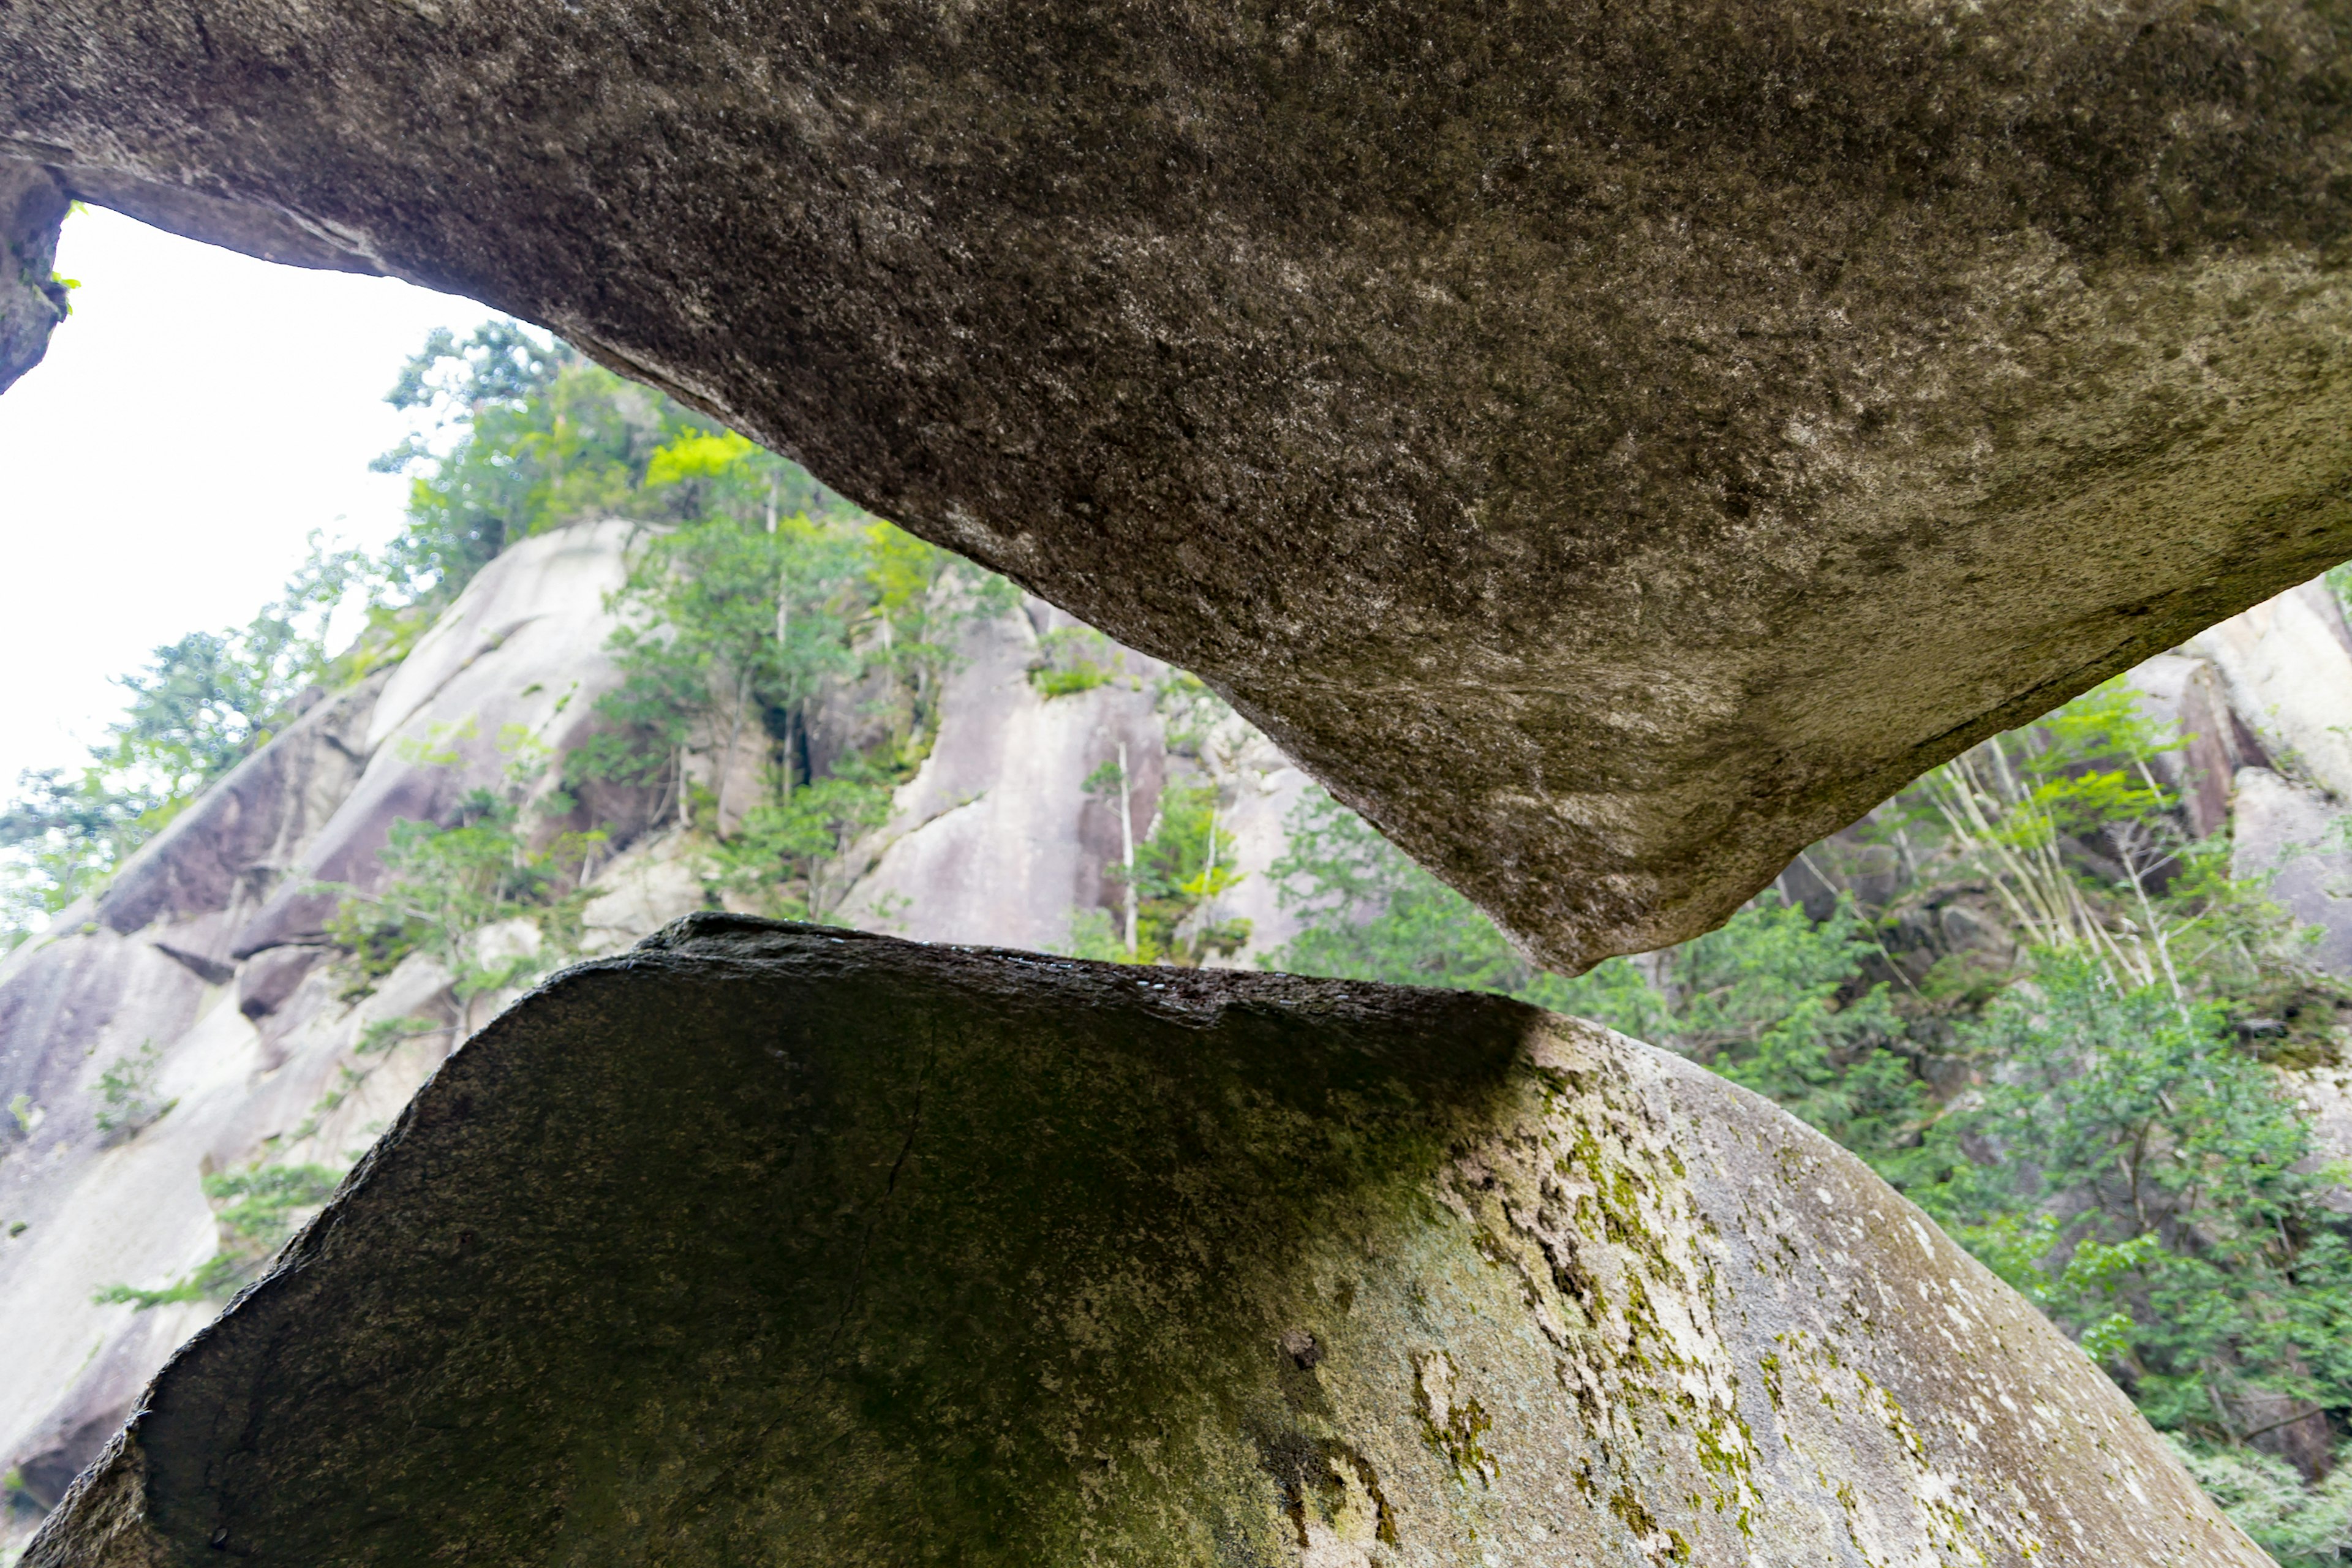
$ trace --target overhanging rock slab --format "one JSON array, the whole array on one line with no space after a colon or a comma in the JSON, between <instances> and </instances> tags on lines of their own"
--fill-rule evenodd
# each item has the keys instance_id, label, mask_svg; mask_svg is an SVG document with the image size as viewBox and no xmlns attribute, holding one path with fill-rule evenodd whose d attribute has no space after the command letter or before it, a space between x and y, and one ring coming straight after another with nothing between
<instances>
[{"instance_id":1,"label":"overhanging rock slab","mask_svg":"<svg viewBox=\"0 0 2352 1568\"><path fill-rule=\"evenodd\" d=\"M1533 7L1244 0L785 0L750 8L696 0L233 0L161 11L141 0L53 0L0 9L0 157L25 161L51 224L65 192L268 258L391 272L510 310L719 414L912 530L999 569L1136 647L1201 673L1334 791L1563 969L1693 936L1719 921L1795 854L1954 752L2352 554L2352 58L2337 12L2314 2L1575 0ZM46 332L56 303L22 279L0 300L0 340Z\"/></svg>"},{"instance_id":2,"label":"overhanging rock slab","mask_svg":"<svg viewBox=\"0 0 2352 1568\"><path fill-rule=\"evenodd\" d=\"M268 1278L181 1352L29 1551L26 1568L219 1563L1146 1564L2125 1563L2257 1566L2266 1560L2206 1502L2117 1391L2044 1321L1847 1155L1769 1105L1673 1057L1496 997L1231 973L1126 969L705 916L535 994L455 1055Z\"/></svg>"}]
</instances>

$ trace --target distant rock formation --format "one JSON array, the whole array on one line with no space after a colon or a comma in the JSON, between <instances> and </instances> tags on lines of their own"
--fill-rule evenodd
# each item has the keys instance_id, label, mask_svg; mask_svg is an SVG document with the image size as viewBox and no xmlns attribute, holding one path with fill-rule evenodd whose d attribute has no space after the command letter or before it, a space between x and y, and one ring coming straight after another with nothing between
<instances>
[{"instance_id":1,"label":"distant rock formation","mask_svg":"<svg viewBox=\"0 0 2352 1568\"><path fill-rule=\"evenodd\" d=\"M216 784L128 862L110 886L0 963L0 1101L21 1096L25 1119L0 1127L0 1321L8 1324L10 1373L0 1399L0 1468L16 1468L35 1501L51 1503L173 1347L219 1310L210 1299L164 1302L144 1311L90 1300L108 1285L164 1286L215 1256L222 1237L199 1178L251 1165L348 1164L391 1119L456 1042L446 1026L362 1050L371 1028L443 1010L452 976L419 954L355 1002L326 964L326 919L336 900L320 880L372 888L385 873L377 854L394 818L438 819L469 789L499 782L510 761L499 741L521 732L558 750L574 741L610 671L603 595L618 584L629 525L606 522L526 540L484 572L405 659L314 704L265 747ZM142 1092L169 1110L125 1139L97 1126L101 1073L133 1063L151 1079Z\"/></svg>"},{"instance_id":2,"label":"distant rock formation","mask_svg":"<svg viewBox=\"0 0 2352 1568\"><path fill-rule=\"evenodd\" d=\"M1218 915L1249 921L1252 938L1237 956L1208 962L1243 964L1281 945L1297 928L1267 871L1284 847L1283 820L1308 782L1306 774L1246 722L1231 718L1183 754L1174 751L1153 690L1171 671L1150 657L1111 646L1118 678L1087 690L1047 698L1030 678L1041 657L1039 637L1077 626L1068 616L1033 598L1019 615L981 621L965 634L942 703L941 728L924 768L899 795L893 818L857 854L868 866L838 910L850 924L921 940L1054 950L1069 942L1073 914L1117 906L1119 893L1106 873L1121 858L1120 831L1111 797L1087 790L1087 780L1127 746L1135 776L1133 811L1137 831L1148 832L1164 781L1172 776L1210 777L1234 799L1219 830L1234 835L1240 884L1220 898Z\"/></svg>"},{"instance_id":3,"label":"distant rock formation","mask_svg":"<svg viewBox=\"0 0 2352 1568\"><path fill-rule=\"evenodd\" d=\"M704 915L526 998L452 1058L268 1279L163 1370L141 1413L33 1542L23 1568L139 1568L227 1557L268 1563L550 1563L1121 1564L1618 1562L1795 1568L1935 1562L2262 1568L2269 1561L2209 1503L2113 1384L2040 1315L1847 1154L1766 1101L1671 1055L1495 996L1194 971L1123 968Z\"/></svg>"}]
</instances>

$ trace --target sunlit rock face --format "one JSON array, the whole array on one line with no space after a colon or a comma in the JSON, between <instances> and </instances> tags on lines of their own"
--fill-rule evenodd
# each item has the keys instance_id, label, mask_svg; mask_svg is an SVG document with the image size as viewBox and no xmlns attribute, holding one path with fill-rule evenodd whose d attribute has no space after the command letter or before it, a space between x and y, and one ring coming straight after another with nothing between
<instances>
[{"instance_id":1,"label":"sunlit rock face","mask_svg":"<svg viewBox=\"0 0 2352 1568\"><path fill-rule=\"evenodd\" d=\"M2119 1393L2077 1349L1853 1159L1766 1102L1673 1057L1496 997L1227 973L1126 969L703 915L530 997L452 1057L275 1271L165 1368L129 1427L30 1547L27 1568L244 1560L260 1563L2115 1563L2216 1565L2266 1562L2203 1500Z\"/></svg>"},{"instance_id":2,"label":"sunlit rock face","mask_svg":"<svg viewBox=\"0 0 2352 1568\"><path fill-rule=\"evenodd\" d=\"M1203 674L1298 760L1560 967L1688 936L1717 921L1792 855L1940 759L2352 552L2346 47L2327 11L2312 5L1573 3L1525 12L1276 3L615 5L598 0L268 1L162 14L127 0L63 0L0 13L0 150L56 171L65 189L261 255L390 271L515 310L734 421L875 509L1010 574L1129 645Z\"/></svg>"}]
</instances>

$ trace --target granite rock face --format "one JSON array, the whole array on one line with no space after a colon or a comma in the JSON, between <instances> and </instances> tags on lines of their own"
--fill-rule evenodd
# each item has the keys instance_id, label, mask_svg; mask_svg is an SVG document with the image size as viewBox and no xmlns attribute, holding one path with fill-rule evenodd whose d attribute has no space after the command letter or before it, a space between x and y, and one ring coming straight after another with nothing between
<instances>
[{"instance_id":1,"label":"granite rock face","mask_svg":"<svg viewBox=\"0 0 2352 1568\"><path fill-rule=\"evenodd\" d=\"M321 928L336 899L315 885L322 878L373 890L391 873L377 853L397 817L446 821L471 789L499 785L521 749L562 752L581 742L596 696L619 679L601 644L613 624L603 601L620 579L630 525L608 521L525 540L482 572L403 661L318 699L257 752L216 782L128 860L104 890L61 911L47 932L0 959L0 1103L21 1110L0 1118L0 1314L8 1374L0 1384L0 1471L19 1471L31 1501L47 1506L89 1461L173 1349L218 1310L215 1300L166 1300L147 1310L102 1299L110 1286L163 1289L188 1277L223 1247L223 1224L201 1178L261 1165L348 1167L477 1019L450 992L454 976L428 954L414 954L361 999ZM105 1131L104 1074L146 1079L152 1120ZM16 1546L13 1512L0 1520L0 1561ZM478 1004L486 1019L503 998L493 993Z\"/></svg>"},{"instance_id":2,"label":"granite rock face","mask_svg":"<svg viewBox=\"0 0 2352 1568\"><path fill-rule=\"evenodd\" d=\"M1768 1103L1662 1052L1498 998L1225 973L1139 971L716 916L694 916L629 953L568 972L455 1054L274 1270L179 1354L27 1552L26 1567L254 1563L1263 1563L2117 1562L2256 1567L2266 1560L2206 1502L2114 1386L2057 1331L1852 1159Z\"/></svg>"},{"instance_id":3,"label":"granite rock face","mask_svg":"<svg viewBox=\"0 0 2352 1568\"><path fill-rule=\"evenodd\" d=\"M50 173L27 163L0 159L0 391L4 391L43 357L51 330L68 314L67 289L54 275L55 247L68 199Z\"/></svg>"},{"instance_id":4,"label":"granite rock face","mask_svg":"<svg viewBox=\"0 0 2352 1568\"><path fill-rule=\"evenodd\" d=\"M19 1506L0 1509L0 1564L7 1564L75 1474L92 1460L173 1351L219 1310L219 1292L142 1309L106 1298L116 1285L154 1291L189 1279L226 1246L244 1249L206 1176L313 1166L338 1173L355 1162L452 1047L518 992L478 993L430 953L413 953L372 987L323 929L336 897L320 879L378 889L388 869L376 853L398 817L445 821L474 789L510 787L509 770L543 756L534 797L593 731L594 700L620 679L604 640L633 528L607 521L536 536L501 554L398 663L316 699L265 748L211 786L128 861L106 889L63 914L50 934L0 960L0 1316L8 1376L0 1379L0 1470L20 1476ZM1124 742L1138 777L1136 827L1148 832L1161 780L1207 780L1226 789L1239 881L1215 912L1253 921L1252 942L1226 961L1248 968L1297 929L1270 874L1304 776L1237 718L1189 742L1160 710L1161 667L1129 649L1095 648L1118 679L1049 700L1030 678L1060 614L1035 600L958 622L938 738L882 825L828 872L833 916L927 940L1054 947L1069 942L1076 916L1119 904L1118 823L1084 781ZM470 965L616 952L713 899L710 837L677 829L668 798L588 785L579 806L608 826L576 932L503 921L465 939ZM151 1055L161 1118L125 1138L102 1134L103 1076ZM538 835L590 821L530 813ZM860 704L851 689L837 706L854 722ZM5 1109L23 1095L25 1123Z\"/></svg>"},{"instance_id":5,"label":"granite rock face","mask_svg":"<svg viewBox=\"0 0 2352 1568\"><path fill-rule=\"evenodd\" d=\"M0 12L0 153L49 169L65 190L260 255L392 272L530 318L794 455L846 494L1018 580L1125 643L1203 675L1305 766L1561 968L1690 936L1926 767L2352 553L2346 416L2352 411L2352 95L2340 23L2304 1L1841 5L1583 0L1534 11L1324 6L1281 0L727 5L567 0L253 0L160 15L132 0L64 0Z\"/></svg>"}]
</instances>

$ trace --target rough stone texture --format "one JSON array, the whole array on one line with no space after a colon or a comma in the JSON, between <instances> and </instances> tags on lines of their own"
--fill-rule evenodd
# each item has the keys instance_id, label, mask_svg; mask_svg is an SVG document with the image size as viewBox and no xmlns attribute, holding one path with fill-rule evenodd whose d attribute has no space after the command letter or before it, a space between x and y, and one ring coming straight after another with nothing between
<instances>
[{"instance_id":1,"label":"rough stone texture","mask_svg":"<svg viewBox=\"0 0 2352 1568\"><path fill-rule=\"evenodd\" d=\"M379 268L511 310L733 420L881 512L1002 570L1126 643L1204 675L1305 765L1561 966L1688 937L1927 766L2352 553L2347 481L2352 220L2345 42L2334 11L2312 3L1580 0L1539 9L1322 6L1299 0L730 5L594 0L242 0L162 13L132 0L59 0L0 12L0 150L58 171L67 188L223 242Z\"/></svg>"},{"instance_id":2,"label":"rough stone texture","mask_svg":"<svg viewBox=\"0 0 2352 1568\"><path fill-rule=\"evenodd\" d=\"M554 752L577 743L594 696L616 677L603 652L604 592L618 583L626 524L566 530L529 541L488 568L401 664L320 700L133 855L102 894L60 913L48 933L0 960L0 1106L24 1094L33 1127L0 1113L0 1321L7 1375L0 1380L0 1469L20 1468L47 1500L89 1458L171 1350L218 1310L208 1300L136 1311L91 1300L109 1286L166 1287L211 1257L220 1237L200 1176L255 1163L349 1164L391 1121L466 1026L437 964L415 956L355 1003L350 973L323 965L316 924L331 900L310 891L317 875L373 886L385 870L375 854L394 817L436 816L473 787L499 784L518 748L513 724ZM152 1048L155 1100L173 1108L133 1137L108 1138L95 1125L100 1074ZM361 1050L366 1029L383 1023L414 1034L390 1049Z\"/></svg>"},{"instance_id":3,"label":"rough stone texture","mask_svg":"<svg viewBox=\"0 0 2352 1568\"><path fill-rule=\"evenodd\" d=\"M544 756L561 754L591 731L595 700L620 679L604 647L614 623L605 601L625 580L625 551L639 529L624 521L570 526L522 541L478 574L394 671L373 706L357 752L366 764L339 811L305 846L299 864L236 935L231 952L240 960L282 944L321 942L339 896L319 883L374 888L385 873L380 855L395 819L448 821L469 792L505 789L511 770L530 764L525 743ZM551 770L535 787L551 791L561 782Z\"/></svg>"},{"instance_id":4,"label":"rough stone texture","mask_svg":"<svg viewBox=\"0 0 2352 1568\"><path fill-rule=\"evenodd\" d=\"M1498 998L1208 972L1141 972L707 915L564 977L508 1013L448 1061L275 1271L164 1369L128 1429L44 1528L25 1567L253 1563L1277 1563L2261 1564L2105 1378L2053 1329L1851 1158L1767 1103L1673 1057Z\"/></svg>"},{"instance_id":5,"label":"rough stone texture","mask_svg":"<svg viewBox=\"0 0 2352 1568\"><path fill-rule=\"evenodd\" d=\"M2229 827L2231 820L2232 780L2240 766L2266 764L2269 758L2231 707L2223 679L2205 658L2167 653L2146 661L2128 674L2142 712L2166 727L2182 744L2151 758L2150 767L2163 785L2177 793L2190 832L2200 839Z\"/></svg>"},{"instance_id":6,"label":"rough stone texture","mask_svg":"<svg viewBox=\"0 0 2352 1568\"><path fill-rule=\"evenodd\" d=\"M68 313L67 289L54 276L55 246L68 201L62 188L49 172L33 164L0 158L0 392L5 389L42 358L51 331Z\"/></svg>"},{"instance_id":7,"label":"rough stone texture","mask_svg":"<svg viewBox=\"0 0 2352 1568\"><path fill-rule=\"evenodd\" d=\"M101 898L67 912L53 937L0 963L0 1104L26 1092L38 1121L30 1136L0 1113L0 1307L9 1375L0 1378L0 1470L21 1469L44 1504L95 1454L172 1350L216 1310L207 1300L140 1313L91 1300L107 1285L166 1286L208 1257L218 1237L199 1183L206 1168L353 1161L464 1033L496 1012L504 994L458 1005L441 965L415 955L354 1004L354 974L317 941L278 941L239 957L263 914L310 911L291 934L309 935L327 900L305 892L313 867L331 863L364 882L394 816L428 813L504 772L499 731L528 722L558 764L614 673L601 643L625 526L550 535L500 559L401 665L317 702L257 755L216 783L126 865ZM1132 651L1103 650L1142 681L1043 700L1025 670L1060 614L1037 603L963 622L942 708L947 724L883 830L848 859L872 871L848 896L853 916L944 940L1064 944L1074 912L1118 903L1103 869L1118 857L1117 825L1083 781L1124 737L1139 776L1138 832L1147 832L1161 777L1207 765L1229 785L1239 882L1217 912L1253 919L1258 938L1233 959L1244 966L1290 934L1265 870L1284 847L1279 820L1303 779L1257 732L1229 720L1199 760L1171 753L1149 686L1164 669ZM583 913L583 952L618 952L708 900L698 860L708 844L661 826L615 833ZM110 1148L92 1126L95 1076L151 1040L173 1110L159 1124ZM478 932L470 957L485 964L533 949L540 937L526 921ZM369 1027L387 1024L409 1037L387 1051L362 1049ZM31 1523L0 1515L0 1565Z\"/></svg>"},{"instance_id":8,"label":"rough stone texture","mask_svg":"<svg viewBox=\"0 0 2352 1568\"><path fill-rule=\"evenodd\" d=\"M2296 1076L2292 1084L2310 1121L2314 1149L2304 1168L2315 1171L2330 1166L2352 1167L2352 1061L2312 1069ZM2339 1213L2352 1213L2352 1184L2338 1184L2328 1189L2324 1201Z\"/></svg>"},{"instance_id":9,"label":"rough stone texture","mask_svg":"<svg viewBox=\"0 0 2352 1568\"><path fill-rule=\"evenodd\" d=\"M2334 594L2323 581L2307 582L2208 630L2190 641L2183 650L2212 664L2227 691L2230 707L2257 742L2242 760L2248 764L2278 766L2341 803L2352 804L2352 634Z\"/></svg>"},{"instance_id":10,"label":"rough stone texture","mask_svg":"<svg viewBox=\"0 0 2352 1568\"><path fill-rule=\"evenodd\" d=\"M1139 842L1149 833L1171 760L1150 685L1168 673L1157 661L1115 648L1101 657L1119 660L1119 679L1090 689L1047 699L1034 687L1028 671L1041 661L1038 629L1028 614L1017 612L973 624L957 642L957 665L941 696L941 727L920 771L895 798L892 817L858 853L871 863L841 903L840 913L850 923L927 941L982 942L1044 950L1067 946L1075 912L1118 904L1120 890L1105 874L1123 853L1116 795L1086 791L1087 779L1126 744L1131 777L1133 828ZM1054 610L1036 605L1050 632Z\"/></svg>"},{"instance_id":11,"label":"rough stone texture","mask_svg":"<svg viewBox=\"0 0 2352 1568\"><path fill-rule=\"evenodd\" d=\"M2339 830L2343 811L2318 791L2263 768L2245 768L2237 773L2231 871L2238 878L2271 877L2271 895L2297 920L2316 928L2319 939L2306 952L2306 961L2339 975L2352 975L2352 847Z\"/></svg>"},{"instance_id":12,"label":"rough stone texture","mask_svg":"<svg viewBox=\"0 0 2352 1568\"><path fill-rule=\"evenodd\" d=\"M214 916L212 940L199 956L225 959L236 931L258 908L298 857L299 848L329 824L358 782L368 757L367 729L377 700L394 671L373 672L343 691L318 700L268 744L210 786L117 873L96 900L92 917L119 934L131 935L160 921L183 921Z\"/></svg>"}]
</instances>

